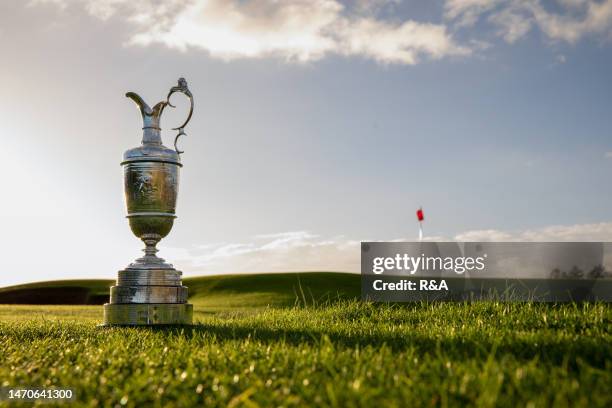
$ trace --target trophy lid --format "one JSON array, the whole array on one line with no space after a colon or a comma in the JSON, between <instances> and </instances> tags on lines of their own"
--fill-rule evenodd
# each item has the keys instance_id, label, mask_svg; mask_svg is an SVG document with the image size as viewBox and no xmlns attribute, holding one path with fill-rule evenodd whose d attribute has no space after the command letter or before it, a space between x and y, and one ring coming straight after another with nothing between
<instances>
[{"instance_id":1,"label":"trophy lid","mask_svg":"<svg viewBox=\"0 0 612 408\"><path fill-rule=\"evenodd\" d=\"M145 144L128 150L124 153L123 158L122 165L132 162L153 161L171 163L182 166L180 156L176 151L161 144L157 145L149 144Z\"/></svg>"}]
</instances>

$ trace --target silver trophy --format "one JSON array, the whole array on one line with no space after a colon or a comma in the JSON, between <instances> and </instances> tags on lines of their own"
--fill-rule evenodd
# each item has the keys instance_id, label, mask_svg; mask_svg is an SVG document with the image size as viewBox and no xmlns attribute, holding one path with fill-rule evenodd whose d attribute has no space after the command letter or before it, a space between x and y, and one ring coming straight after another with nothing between
<instances>
[{"instance_id":1,"label":"silver trophy","mask_svg":"<svg viewBox=\"0 0 612 408\"><path fill-rule=\"evenodd\" d=\"M181 273L163 259L157 256L157 243L169 233L176 217L175 212L179 179L179 170L182 166L180 158L181 151L177 148L177 139L184 134L184 128L191 118L193 111L193 97L184 78L180 78L177 86L171 88L165 101L159 102L152 109L137 93L129 92L125 95L134 101L140 109L143 120L143 134L142 145L126 151L123 159L125 194L129 224L133 233L145 243L144 256L136 260L118 273L117 285L110 287L110 302L104 305L104 325L165 325L192 324L193 305L187 303L188 288L182 285ZM177 92L182 93L188 97L191 103L188 117L182 125L173 129L178 131L174 141L174 149L167 148L162 143L160 132L160 117L167 106L174 107L170 102L170 97Z\"/></svg>"}]
</instances>

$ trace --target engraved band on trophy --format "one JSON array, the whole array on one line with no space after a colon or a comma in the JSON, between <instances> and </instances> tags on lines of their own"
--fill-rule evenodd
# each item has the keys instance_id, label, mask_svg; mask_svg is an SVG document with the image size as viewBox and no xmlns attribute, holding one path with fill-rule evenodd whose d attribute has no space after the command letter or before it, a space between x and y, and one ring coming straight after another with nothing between
<instances>
[{"instance_id":1,"label":"engraved band on trophy","mask_svg":"<svg viewBox=\"0 0 612 408\"><path fill-rule=\"evenodd\" d=\"M171 88L165 101L159 102L152 109L137 93L129 92L125 95L134 101L139 107L143 120L143 132L142 145L126 151L123 158L125 195L129 224L133 233L145 243L144 256L137 259L123 270L119 271L116 285L110 288L110 302L104 305L104 325L171 325L192 323L193 306L187 303L188 289L181 283L181 273L163 259L157 256L157 243L169 233L176 217L175 211L179 180L179 170L182 166L180 158L181 151L177 148L178 137L185 135L184 128L191 118L193 111L193 97L184 78L179 78L178 85ZM170 102L170 97L177 92L183 93L190 99L190 108L188 116L182 125L173 129L178 131L174 141L174 150L163 146L161 138L160 118L166 106L175 107Z\"/></svg>"}]
</instances>

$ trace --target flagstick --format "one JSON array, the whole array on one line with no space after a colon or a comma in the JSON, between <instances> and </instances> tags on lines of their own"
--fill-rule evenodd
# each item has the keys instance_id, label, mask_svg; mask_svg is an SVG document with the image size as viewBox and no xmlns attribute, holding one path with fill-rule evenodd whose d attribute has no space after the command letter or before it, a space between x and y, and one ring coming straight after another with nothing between
<instances>
[{"instance_id":1,"label":"flagstick","mask_svg":"<svg viewBox=\"0 0 612 408\"><path fill-rule=\"evenodd\" d=\"M423 222L419 221L419 241L422 241L423 239L423 232L422 223Z\"/></svg>"}]
</instances>

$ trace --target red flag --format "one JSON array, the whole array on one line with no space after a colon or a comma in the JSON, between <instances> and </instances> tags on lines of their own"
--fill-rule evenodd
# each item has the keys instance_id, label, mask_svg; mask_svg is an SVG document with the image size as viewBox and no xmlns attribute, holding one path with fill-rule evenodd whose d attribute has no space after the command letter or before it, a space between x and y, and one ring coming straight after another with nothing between
<instances>
[{"instance_id":1,"label":"red flag","mask_svg":"<svg viewBox=\"0 0 612 408\"><path fill-rule=\"evenodd\" d=\"M424 220L424 216L422 208L419 208L416 212L417 218L419 222L423 221Z\"/></svg>"}]
</instances>

